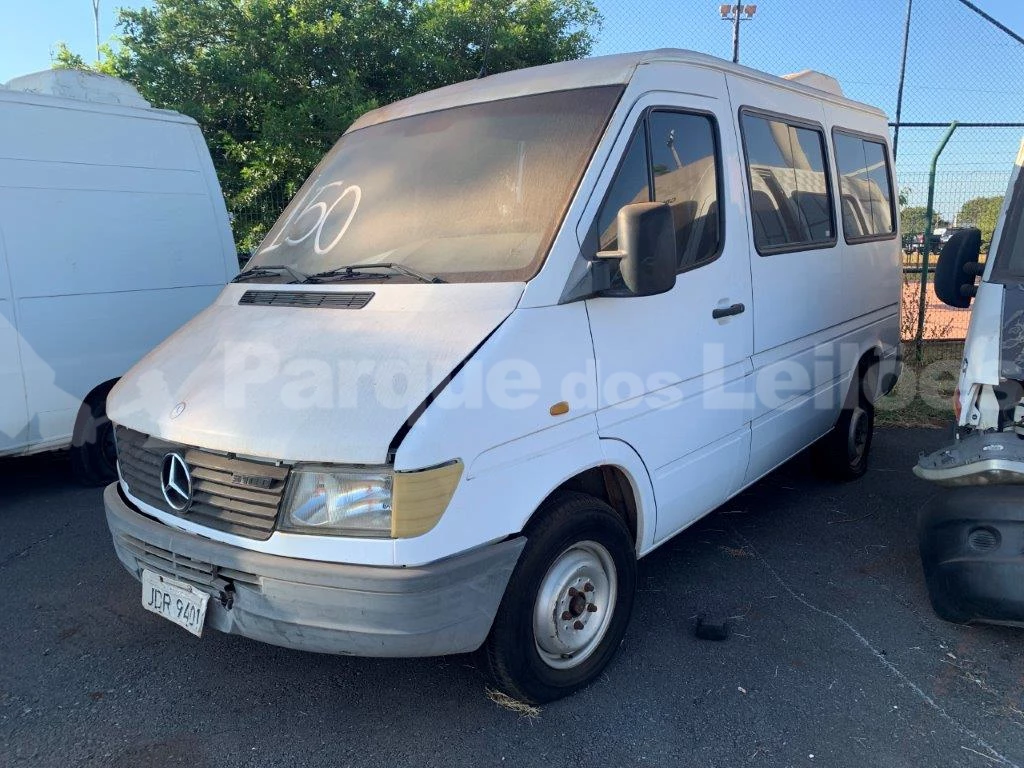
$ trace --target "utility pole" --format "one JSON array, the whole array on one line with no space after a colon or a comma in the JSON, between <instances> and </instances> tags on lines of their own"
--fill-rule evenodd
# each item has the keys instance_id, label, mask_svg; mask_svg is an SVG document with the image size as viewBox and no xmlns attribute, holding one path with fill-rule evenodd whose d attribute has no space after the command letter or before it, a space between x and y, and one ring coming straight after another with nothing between
<instances>
[{"instance_id":1,"label":"utility pole","mask_svg":"<svg viewBox=\"0 0 1024 768\"><path fill-rule=\"evenodd\" d=\"M722 19L731 22L733 26L733 54L732 59L733 63L739 63L740 21L750 21L756 12L758 5L740 5L724 4L720 6L720 14Z\"/></svg>"},{"instance_id":2,"label":"utility pole","mask_svg":"<svg viewBox=\"0 0 1024 768\"><path fill-rule=\"evenodd\" d=\"M892 150L894 160L897 155L902 108L909 38L911 22L913 0L908 0L905 21L901 62L899 79Z\"/></svg>"},{"instance_id":3,"label":"utility pole","mask_svg":"<svg viewBox=\"0 0 1024 768\"><path fill-rule=\"evenodd\" d=\"M100 0L92 0L92 5L94 13L94 24L96 48L96 61L99 62L100 58L100 23L99 18L100 4Z\"/></svg>"}]
</instances>

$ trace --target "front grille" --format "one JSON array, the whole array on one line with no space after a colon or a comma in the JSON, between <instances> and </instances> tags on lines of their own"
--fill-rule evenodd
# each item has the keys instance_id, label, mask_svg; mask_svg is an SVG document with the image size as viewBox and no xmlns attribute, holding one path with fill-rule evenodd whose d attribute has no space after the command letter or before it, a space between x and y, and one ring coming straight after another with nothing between
<instances>
[{"instance_id":1,"label":"front grille","mask_svg":"<svg viewBox=\"0 0 1024 768\"><path fill-rule=\"evenodd\" d=\"M249 290L244 293L239 301L240 305L308 308L353 309L363 309L374 296L374 292L325 292L305 291Z\"/></svg>"},{"instance_id":2,"label":"front grille","mask_svg":"<svg viewBox=\"0 0 1024 768\"><path fill-rule=\"evenodd\" d=\"M243 459L168 442L119 426L116 430L118 459L122 477L130 495L162 511L204 526L251 539L267 540L273 532L289 470L285 467ZM164 459L170 452L176 452L183 457L192 477L193 503L184 513L174 510L163 497L160 476Z\"/></svg>"},{"instance_id":3,"label":"front grille","mask_svg":"<svg viewBox=\"0 0 1024 768\"><path fill-rule=\"evenodd\" d=\"M126 534L119 534L120 544L133 555L137 565L137 575L141 576L142 569L146 569L174 579L188 583L207 592L222 592L229 583L241 583L256 589L261 589L261 580L257 575L224 567L187 557L153 545Z\"/></svg>"}]
</instances>

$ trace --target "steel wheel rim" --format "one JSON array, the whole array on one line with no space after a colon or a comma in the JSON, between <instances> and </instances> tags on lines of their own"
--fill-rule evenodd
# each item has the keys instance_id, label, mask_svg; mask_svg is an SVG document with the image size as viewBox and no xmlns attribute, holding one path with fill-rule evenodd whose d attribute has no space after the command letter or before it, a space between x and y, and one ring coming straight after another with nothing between
<instances>
[{"instance_id":1,"label":"steel wheel rim","mask_svg":"<svg viewBox=\"0 0 1024 768\"><path fill-rule=\"evenodd\" d=\"M581 664L594 653L609 629L617 597L617 571L612 556L603 545L589 540L572 544L556 558L541 583L534 608L533 627L536 648L543 662L554 669L570 669Z\"/></svg>"},{"instance_id":2,"label":"steel wheel rim","mask_svg":"<svg viewBox=\"0 0 1024 768\"><path fill-rule=\"evenodd\" d=\"M866 451L868 432L868 415L865 409L858 406L852 412L848 437L848 450L852 466L859 463L863 458Z\"/></svg>"}]
</instances>

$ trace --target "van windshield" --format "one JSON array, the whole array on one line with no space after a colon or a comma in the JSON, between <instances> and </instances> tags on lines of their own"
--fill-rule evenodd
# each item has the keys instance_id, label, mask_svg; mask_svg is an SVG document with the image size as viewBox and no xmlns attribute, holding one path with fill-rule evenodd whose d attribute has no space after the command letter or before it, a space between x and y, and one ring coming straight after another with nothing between
<instances>
[{"instance_id":1,"label":"van windshield","mask_svg":"<svg viewBox=\"0 0 1024 768\"><path fill-rule=\"evenodd\" d=\"M1019 169L1010 200L1007 207L993 267L991 279L995 282L1006 283L1024 283L1024 169Z\"/></svg>"},{"instance_id":2,"label":"van windshield","mask_svg":"<svg viewBox=\"0 0 1024 768\"><path fill-rule=\"evenodd\" d=\"M575 190L622 91L622 86L602 86L473 104L379 123L344 135L319 164L271 230L245 269L287 266L307 275L370 264L392 264L448 282L526 281L535 274L546 255ZM373 281L409 279L399 270L366 270L349 271L348 277ZM280 279L291 280L284 271Z\"/></svg>"}]
</instances>

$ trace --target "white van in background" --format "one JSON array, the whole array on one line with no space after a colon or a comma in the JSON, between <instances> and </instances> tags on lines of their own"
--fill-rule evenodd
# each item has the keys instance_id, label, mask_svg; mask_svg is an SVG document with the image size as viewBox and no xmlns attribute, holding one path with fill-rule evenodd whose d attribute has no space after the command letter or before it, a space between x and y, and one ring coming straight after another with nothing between
<instances>
[{"instance_id":1,"label":"white van in background","mask_svg":"<svg viewBox=\"0 0 1024 768\"><path fill-rule=\"evenodd\" d=\"M112 433L105 415L105 397L115 381L141 357L210 302L239 269L226 210L209 153L196 122L180 114L152 108L130 85L111 77L71 70L51 70L14 79L0 88L0 456L27 454L72 446L72 465L81 481L100 485L116 477Z\"/></svg>"},{"instance_id":2,"label":"white van in background","mask_svg":"<svg viewBox=\"0 0 1024 768\"><path fill-rule=\"evenodd\" d=\"M853 479L867 470L876 395L893 387L898 370L901 255L885 115L846 98L833 79L807 72L785 80L688 51L665 50L569 62L491 76L419 95L363 115L324 158L242 272L211 306L126 374L110 396L121 478L104 492L107 517L119 559L142 584L143 605L198 635L208 627L302 650L378 656L425 656L480 650L497 685L520 699L546 702L594 681L621 645L636 591L637 560L808 446L831 477Z\"/></svg>"}]
</instances>

